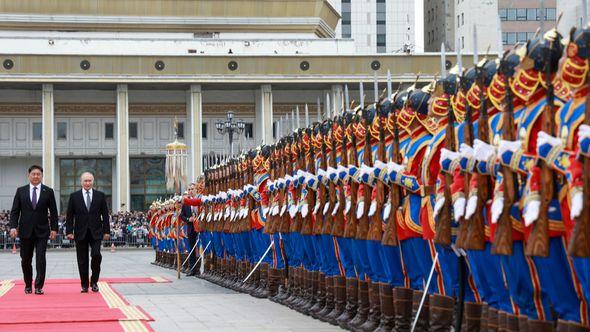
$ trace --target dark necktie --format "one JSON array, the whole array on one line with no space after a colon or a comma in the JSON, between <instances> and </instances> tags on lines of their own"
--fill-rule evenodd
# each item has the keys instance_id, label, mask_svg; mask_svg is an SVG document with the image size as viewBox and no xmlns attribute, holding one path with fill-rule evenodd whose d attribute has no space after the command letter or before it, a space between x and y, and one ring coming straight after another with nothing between
<instances>
[{"instance_id":1,"label":"dark necktie","mask_svg":"<svg viewBox=\"0 0 590 332\"><path fill-rule=\"evenodd\" d=\"M86 191L86 195L87 197L86 202L86 206L88 211L90 210L91 200L89 191Z\"/></svg>"},{"instance_id":2,"label":"dark necktie","mask_svg":"<svg viewBox=\"0 0 590 332\"><path fill-rule=\"evenodd\" d=\"M33 188L32 199L31 201L33 209L36 209L37 199L37 194L36 192L37 188L35 185Z\"/></svg>"}]
</instances>

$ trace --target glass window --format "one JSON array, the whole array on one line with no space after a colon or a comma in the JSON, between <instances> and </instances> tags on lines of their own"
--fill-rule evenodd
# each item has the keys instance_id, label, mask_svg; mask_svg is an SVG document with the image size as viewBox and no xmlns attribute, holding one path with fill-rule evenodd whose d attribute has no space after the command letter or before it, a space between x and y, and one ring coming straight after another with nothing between
<instances>
[{"instance_id":1,"label":"glass window","mask_svg":"<svg viewBox=\"0 0 590 332\"><path fill-rule=\"evenodd\" d=\"M525 21L527 18L526 9L524 8L518 8L517 11L516 17L517 21Z\"/></svg>"},{"instance_id":2,"label":"glass window","mask_svg":"<svg viewBox=\"0 0 590 332\"><path fill-rule=\"evenodd\" d=\"M514 32L508 32L507 35L507 44L511 45L516 43L516 33Z\"/></svg>"},{"instance_id":3,"label":"glass window","mask_svg":"<svg viewBox=\"0 0 590 332\"><path fill-rule=\"evenodd\" d=\"M527 20L530 21L536 21L537 19L537 9L535 8L528 8L527 11Z\"/></svg>"},{"instance_id":4,"label":"glass window","mask_svg":"<svg viewBox=\"0 0 590 332\"><path fill-rule=\"evenodd\" d=\"M384 34L378 34L377 37L377 46L386 46L386 35Z\"/></svg>"},{"instance_id":5,"label":"glass window","mask_svg":"<svg viewBox=\"0 0 590 332\"><path fill-rule=\"evenodd\" d=\"M202 135L202 139L207 139L208 134L207 131L208 128L207 123L202 123L202 129L201 127Z\"/></svg>"},{"instance_id":6,"label":"glass window","mask_svg":"<svg viewBox=\"0 0 590 332\"><path fill-rule=\"evenodd\" d=\"M33 128L32 127L33 140L37 141L42 140L42 123L38 122L35 122L32 124Z\"/></svg>"},{"instance_id":7,"label":"glass window","mask_svg":"<svg viewBox=\"0 0 590 332\"><path fill-rule=\"evenodd\" d=\"M507 34L504 32L502 32L502 41L503 45L506 45L507 43Z\"/></svg>"},{"instance_id":8,"label":"glass window","mask_svg":"<svg viewBox=\"0 0 590 332\"><path fill-rule=\"evenodd\" d=\"M556 19L556 9L554 8L547 8L546 11L547 14L546 19L548 21L555 21Z\"/></svg>"},{"instance_id":9,"label":"glass window","mask_svg":"<svg viewBox=\"0 0 590 332\"><path fill-rule=\"evenodd\" d=\"M342 15L342 23L343 25L347 25L351 24L351 13L349 12L343 12Z\"/></svg>"},{"instance_id":10,"label":"glass window","mask_svg":"<svg viewBox=\"0 0 590 332\"><path fill-rule=\"evenodd\" d=\"M500 9L499 10L499 14L501 22L502 21L506 21L507 19L507 10L504 8Z\"/></svg>"},{"instance_id":11,"label":"glass window","mask_svg":"<svg viewBox=\"0 0 590 332\"><path fill-rule=\"evenodd\" d=\"M351 38L351 26L349 25L343 25L342 28L342 38Z\"/></svg>"},{"instance_id":12,"label":"glass window","mask_svg":"<svg viewBox=\"0 0 590 332\"><path fill-rule=\"evenodd\" d=\"M185 135L184 128L184 122L178 122L177 133L178 140L179 139L184 139Z\"/></svg>"},{"instance_id":13,"label":"glass window","mask_svg":"<svg viewBox=\"0 0 590 332\"><path fill-rule=\"evenodd\" d=\"M457 15L457 27L460 27L460 15Z\"/></svg>"},{"instance_id":14,"label":"glass window","mask_svg":"<svg viewBox=\"0 0 590 332\"><path fill-rule=\"evenodd\" d=\"M244 136L248 139L253 139L253 123L245 123Z\"/></svg>"},{"instance_id":15,"label":"glass window","mask_svg":"<svg viewBox=\"0 0 590 332\"><path fill-rule=\"evenodd\" d=\"M525 32L518 32L517 38L518 42L526 42L527 40L527 33Z\"/></svg>"},{"instance_id":16,"label":"glass window","mask_svg":"<svg viewBox=\"0 0 590 332\"><path fill-rule=\"evenodd\" d=\"M148 209L151 202L159 197L164 197L169 194L166 189L165 170L165 158L159 157L152 158L130 158L130 169L131 177L130 182L131 202L131 211L144 211ZM183 190L187 188L179 188Z\"/></svg>"},{"instance_id":17,"label":"glass window","mask_svg":"<svg viewBox=\"0 0 590 332\"><path fill-rule=\"evenodd\" d=\"M532 39L535 33L533 32L527 32L527 40Z\"/></svg>"},{"instance_id":18,"label":"glass window","mask_svg":"<svg viewBox=\"0 0 590 332\"><path fill-rule=\"evenodd\" d=\"M277 137L277 122L275 122L277 121L273 122L272 129L272 133L273 139L276 139Z\"/></svg>"},{"instance_id":19,"label":"glass window","mask_svg":"<svg viewBox=\"0 0 590 332\"><path fill-rule=\"evenodd\" d=\"M132 139L137 139L138 137L138 123L136 122L130 122L129 125L129 138Z\"/></svg>"},{"instance_id":20,"label":"glass window","mask_svg":"<svg viewBox=\"0 0 590 332\"><path fill-rule=\"evenodd\" d=\"M114 123L110 122L106 122L108 123L105 123L105 139L110 140L114 139Z\"/></svg>"},{"instance_id":21,"label":"glass window","mask_svg":"<svg viewBox=\"0 0 590 332\"><path fill-rule=\"evenodd\" d=\"M60 208L62 212L66 211L69 199L69 195L73 192L79 190L81 186L79 178L82 173L86 171L93 173L95 179L94 184L95 188L105 193L107 204L110 210L112 206L112 193L113 159L60 159L59 163L60 181Z\"/></svg>"},{"instance_id":22,"label":"glass window","mask_svg":"<svg viewBox=\"0 0 590 332\"><path fill-rule=\"evenodd\" d=\"M65 122L58 122L57 125L57 139L60 140L66 140L67 138L67 123Z\"/></svg>"},{"instance_id":23,"label":"glass window","mask_svg":"<svg viewBox=\"0 0 590 332\"><path fill-rule=\"evenodd\" d=\"M515 21L516 19L516 9L512 8L508 8L510 9L507 9L507 20L510 21Z\"/></svg>"},{"instance_id":24,"label":"glass window","mask_svg":"<svg viewBox=\"0 0 590 332\"><path fill-rule=\"evenodd\" d=\"M462 36L461 39L461 47L463 50L465 45L464 40L464 36Z\"/></svg>"},{"instance_id":25,"label":"glass window","mask_svg":"<svg viewBox=\"0 0 590 332\"><path fill-rule=\"evenodd\" d=\"M464 13L461 13L461 25L464 25Z\"/></svg>"}]
</instances>

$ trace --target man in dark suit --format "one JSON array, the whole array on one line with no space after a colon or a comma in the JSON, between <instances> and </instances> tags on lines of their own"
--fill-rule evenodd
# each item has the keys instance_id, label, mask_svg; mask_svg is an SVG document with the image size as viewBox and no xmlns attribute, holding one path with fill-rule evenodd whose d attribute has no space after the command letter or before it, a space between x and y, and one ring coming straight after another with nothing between
<instances>
[{"instance_id":1,"label":"man in dark suit","mask_svg":"<svg viewBox=\"0 0 590 332\"><path fill-rule=\"evenodd\" d=\"M53 189L42 184L43 174L43 168L34 164L28 170L29 184L17 189L12 206L10 220L10 237L15 238L19 235L21 245L20 249L21 263L24 278L26 295L32 293L32 258L35 251L37 274L35 280L35 294L42 296L46 270L46 251L48 239L55 240L58 229L58 216L56 202Z\"/></svg>"},{"instance_id":2,"label":"man in dark suit","mask_svg":"<svg viewBox=\"0 0 590 332\"><path fill-rule=\"evenodd\" d=\"M194 211L192 210L196 208L187 204L183 204L181 211L181 219L187 224L188 232L189 245L188 252L190 253L192 249L195 245L197 240L197 232L195 231L193 222L194 220ZM186 276L194 276L198 275L199 267L196 266L197 256L197 248L190 255L187 263L189 268ZM195 194L195 184L191 183L188 190L188 196L192 198Z\"/></svg>"},{"instance_id":3,"label":"man in dark suit","mask_svg":"<svg viewBox=\"0 0 590 332\"><path fill-rule=\"evenodd\" d=\"M66 218L66 235L68 239L75 240L76 244L77 261L78 265L81 283L81 293L87 293L89 285L89 262L88 252L90 247L91 257L91 268L92 274L90 280L90 285L93 292L99 292L98 283L102 258L100 251L102 240L108 241L110 237L110 220L109 213L104 193L93 189L94 176L90 173L86 172L81 175L81 181L82 189L71 194L69 199Z\"/></svg>"}]
</instances>

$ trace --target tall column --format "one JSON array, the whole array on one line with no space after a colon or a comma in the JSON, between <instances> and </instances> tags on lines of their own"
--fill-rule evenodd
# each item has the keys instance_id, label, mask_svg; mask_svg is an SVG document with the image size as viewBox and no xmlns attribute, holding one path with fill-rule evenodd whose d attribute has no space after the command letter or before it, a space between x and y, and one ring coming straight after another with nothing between
<instances>
[{"instance_id":1,"label":"tall column","mask_svg":"<svg viewBox=\"0 0 590 332\"><path fill-rule=\"evenodd\" d=\"M331 99L332 103L331 105L332 107L331 114L341 114L343 109L344 100L344 94L342 85L332 85L331 90Z\"/></svg>"},{"instance_id":2,"label":"tall column","mask_svg":"<svg viewBox=\"0 0 590 332\"><path fill-rule=\"evenodd\" d=\"M257 123L256 133L260 135L260 138L264 144L269 144L273 143L272 129L273 119L273 115L272 106L273 102L271 84L265 84L260 86L260 90L256 90L256 125ZM257 146L260 142L256 142Z\"/></svg>"},{"instance_id":3,"label":"tall column","mask_svg":"<svg viewBox=\"0 0 590 332\"><path fill-rule=\"evenodd\" d=\"M201 85L191 85L189 90L187 92L187 118L189 119L190 127L189 150L190 148L189 159L190 164L189 175L189 181L193 181L202 174L202 159L203 155L202 142L202 94Z\"/></svg>"},{"instance_id":4,"label":"tall column","mask_svg":"<svg viewBox=\"0 0 590 332\"><path fill-rule=\"evenodd\" d=\"M117 189L118 187L117 203L113 206L113 210L118 211L130 211L130 181L129 158L128 113L128 86L125 84L119 84L117 87L117 106L116 110L117 124L117 152L116 169Z\"/></svg>"},{"instance_id":5,"label":"tall column","mask_svg":"<svg viewBox=\"0 0 590 332\"><path fill-rule=\"evenodd\" d=\"M44 176L43 183L50 187L54 187L55 171L55 137L54 128L55 124L54 107L54 92L52 84L43 84L42 87L42 160L42 166L44 170Z\"/></svg>"}]
</instances>

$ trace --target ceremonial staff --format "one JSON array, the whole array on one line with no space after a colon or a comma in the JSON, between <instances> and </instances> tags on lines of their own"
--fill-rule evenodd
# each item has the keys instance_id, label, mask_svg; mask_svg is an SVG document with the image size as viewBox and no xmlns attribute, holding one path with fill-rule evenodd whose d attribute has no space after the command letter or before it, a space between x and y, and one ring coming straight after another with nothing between
<instances>
[{"instance_id":1,"label":"ceremonial staff","mask_svg":"<svg viewBox=\"0 0 590 332\"><path fill-rule=\"evenodd\" d=\"M572 256L579 257L590 257L590 156L585 156L581 154L579 156L583 162L582 170L583 168L583 206L582 211L579 216L575 219L575 224L571 241L569 248L569 252ZM590 126L590 98L588 93L585 98L585 113L584 124ZM584 7L584 22L587 22L586 18L587 8L586 1L583 1ZM586 76L586 84L590 90L590 79ZM573 28L570 35L570 43L573 43Z\"/></svg>"},{"instance_id":2,"label":"ceremonial staff","mask_svg":"<svg viewBox=\"0 0 590 332\"><path fill-rule=\"evenodd\" d=\"M468 225L468 233L467 238L464 244L466 249L477 250L485 250L485 226L484 211L490 195L490 186L491 182L490 175L484 174L477 174L477 197L475 213L469 218ZM489 143L489 123L487 98L484 93L486 87L485 83L487 79L485 67L488 61L484 58L480 63L474 63L476 74L476 87L478 91L479 106L478 125L477 129L478 133L478 139L485 143ZM470 137L471 140L465 142L471 147L473 147L473 138Z\"/></svg>"},{"instance_id":3,"label":"ceremonial staff","mask_svg":"<svg viewBox=\"0 0 590 332\"><path fill-rule=\"evenodd\" d=\"M434 239L435 243L446 245L451 245L451 239L452 207L452 199L451 186L453 179L451 174L445 173L444 204L440 214L439 220L436 224L436 231ZM445 134L445 148L450 151L456 151L455 140L455 134L454 115L451 104L449 101L447 108L447 126ZM446 79L446 61L445 46L443 42L441 45L441 80Z\"/></svg>"},{"instance_id":4,"label":"ceremonial staff","mask_svg":"<svg viewBox=\"0 0 590 332\"><path fill-rule=\"evenodd\" d=\"M385 135L384 128L389 109L380 104L378 92L378 83L375 71L374 88L375 112L373 124L370 131L373 138L377 135L378 145L376 157L374 161L378 160L383 163L386 162L385 151ZM376 212L371 216L368 234L368 239L374 241L382 241L383 237L383 224L382 213L385 203L385 186L384 182L379 180L375 182L376 190Z\"/></svg>"},{"instance_id":5,"label":"ceremonial staff","mask_svg":"<svg viewBox=\"0 0 590 332\"><path fill-rule=\"evenodd\" d=\"M170 190L174 189L175 195L180 195L182 186L186 184L186 176L188 153L187 155L188 148L184 143L178 142L178 125L175 119L174 125L175 141L166 145L166 166L165 166L167 182L167 189ZM180 279L180 271L181 267L179 233L180 235L180 222L176 221L176 252L177 278ZM180 211L176 211L177 218L179 218Z\"/></svg>"},{"instance_id":6,"label":"ceremonial staff","mask_svg":"<svg viewBox=\"0 0 590 332\"><path fill-rule=\"evenodd\" d=\"M390 181L389 193L390 205L390 210L387 216L388 220L381 241L383 246L396 246L399 244L397 234L397 211L401 204L401 189L398 184L393 181ZM399 164L401 159L400 157L399 144L399 131L395 109L393 106L395 99L392 93L391 73L388 70L387 79L387 98L390 98L391 106L392 106L388 115L388 122L391 122L391 127L388 131L388 136L393 135L391 153L391 161L394 163ZM396 92L396 98L398 95Z\"/></svg>"},{"instance_id":7,"label":"ceremonial staff","mask_svg":"<svg viewBox=\"0 0 590 332\"><path fill-rule=\"evenodd\" d=\"M513 255L513 249L512 223L511 214L511 209L516 200L516 194L518 191L516 179L517 175L509 166L501 166L501 170L503 179L503 202L502 211L497 222L496 231L494 235L494 240L492 244L491 253L499 255ZM510 87L510 79L514 68L511 68L508 61L508 53L505 53L501 60L498 68L499 76L503 78L506 89L502 112L502 139L508 141L515 141L514 107L512 91Z\"/></svg>"},{"instance_id":8,"label":"ceremonial staff","mask_svg":"<svg viewBox=\"0 0 590 332\"><path fill-rule=\"evenodd\" d=\"M541 184L539 188L540 202L540 208L538 217L534 224L525 248L525 253L530 256L548 257L549 253L549 205L555 194L555 175L551 167L543 160L539 158L538 163L540 170L540 176ZM546 104L542 116L541 125L544 132L555 137L555 112L553 78L554 70L551 59L554 43L560 43L560 36L555 29L547 32L551 35L541 37L540 43L549 43L549 45L543 45L541 51L543 52L544 64L544 75L546 90Z\"/></svg>"},{"instance_id":9,"label":"ceremonial staff","mask_svg":"<svg viewBox=\"0 0 590 332\"><path fill-rule=\"evenodd\" d=\"M371 150L370 127L372 118L369 109L365 109L364 98L363 84L361 81L359 86L360 92L360 101L362 116L362 120L360 126L364 127L364 141L363 164L370 167L371 165ZM357 239L367 240L368 236L369 222L368 212L371 200L371 192L372 188L366 183L358 184L363 186L363 202L364 202L362 214L358 221L357 234Z\"/></svg>"}]
</instances>

